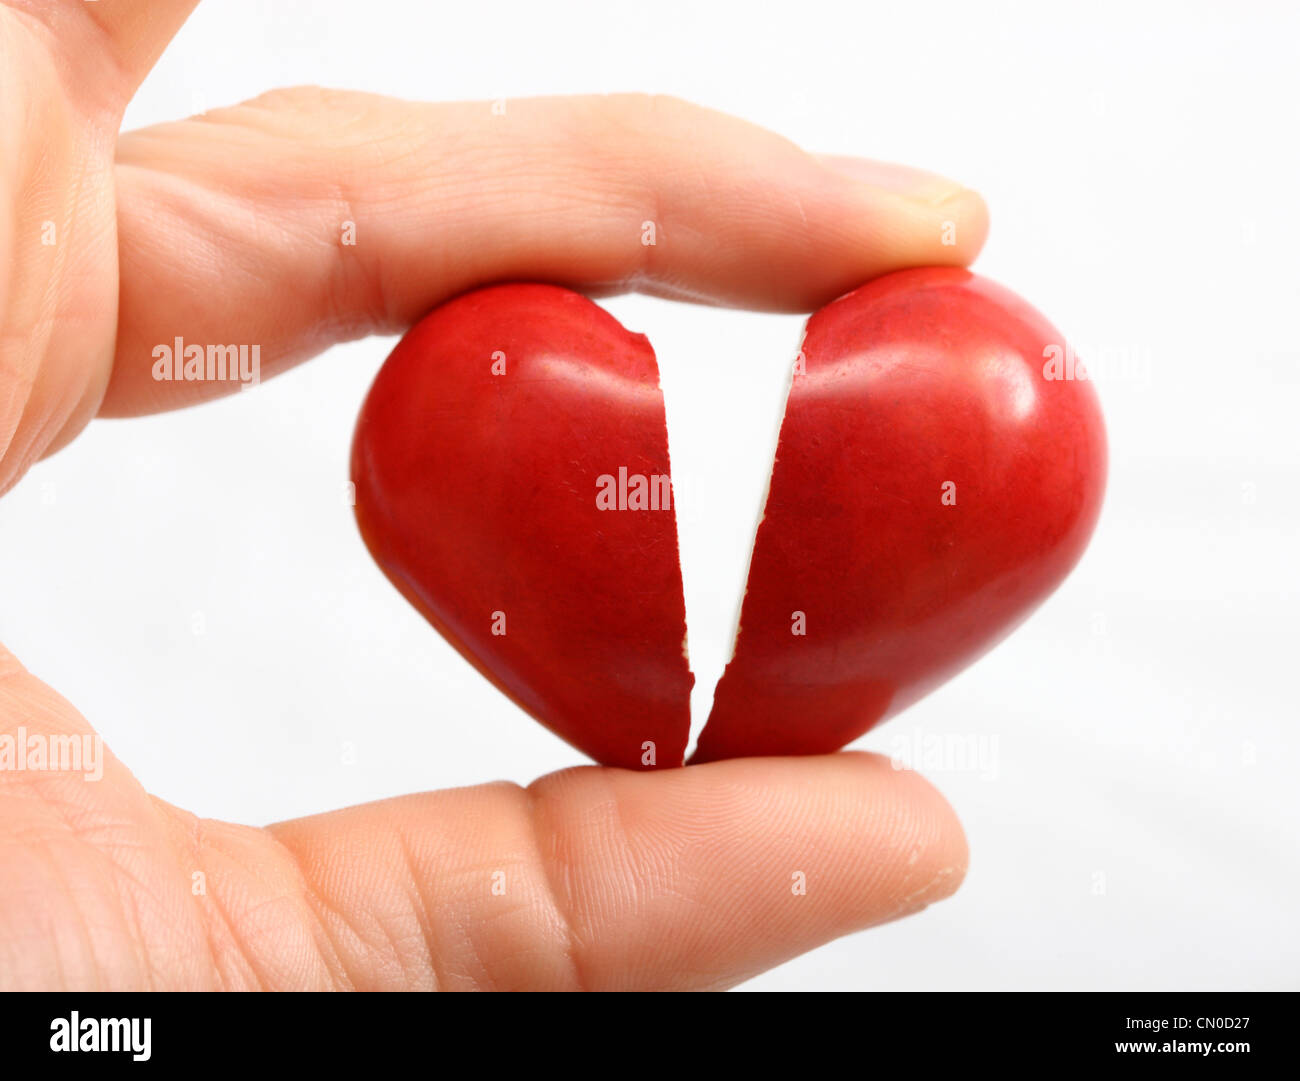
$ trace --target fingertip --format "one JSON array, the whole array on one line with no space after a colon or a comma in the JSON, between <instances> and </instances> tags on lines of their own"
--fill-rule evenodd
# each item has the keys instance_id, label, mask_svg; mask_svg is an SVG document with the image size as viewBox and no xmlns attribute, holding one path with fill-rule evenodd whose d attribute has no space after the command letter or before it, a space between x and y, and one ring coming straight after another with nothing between
<instances>
[{"instance_id":1,"label":"fingertip","mask_svg":"<svg viewBox=\"0 0 1300 1081\"><path fill-rule=\"evenodd\" d=\"M990 215L987 203L981 194L971 189L963 189L936 205L936 209L948 214L944 222L952 221L956 225L952 232L953 244L943 245L951 248L953 265L966 266L973 262L982 249L987 239L990 223Z\"/></svg>"},{"instance_id":2,"label":"fingertip","mask_svg":"<svg viewBox=\"0 0 1300 1081\"><path fill-rule=\"evenodd\" d=\"M910 914L955 895L963 882L969 869L970 853L969 842L957 812L934 784L930 780L910 769L894 767L914 788L914 806L924 824L907 858L907 888L901 893L905 909L890 919Z\"/></svg>"},{"instance_id":3,"label":"fingertip","mask_svg":"<svg viewBox=\"0 0 1300 1081\"><path fill-rule=\"evenodd\" d=\"M896 221L894 230L896 269L929 265L966 267L975 260L986 241L989 225L988 208L982 196L969 188L952 191L938 202L927 202L892 193L877 193L876 208L880 213L880 203L887 198L890 205L883 211Z\"/></svg>"},{"instance_id":4,"label":"fingertip","mask_svg":"<svg viewBox=\"0 0 1300 1081\"><path fill-rule=\"evenodd\" d=\"M877 222L879 236L873 240L885 265L881 272L919 265L967 265L975 259L986 241L989 225L988 205L979 192L943 175L905 165L837 155L812 155L823 168L842 182L846 178L851 184L851 198L860 205L863 219Z\"/></svg>"},{"instance_id":5,"label":"fingertip","mask_svg":"<svg viewBox=\"0 0 1300 1081\"><path fill-rule=\"evenodd\" d=\"M930 781L882 756L860 751L821 756L730 759L647 775L618 770L565 771L532 787L541 835L552 838L549 855L564 867L570 907L584 942L599 944L588 953L589 970L611 980L616 972L642 986L726 986L834 938L905 917L951 895L961 883L968 861L967 840L953 809Z\"/></svg>"},{"instance_id":6,"label":"fingertip","mask_svg":"<svg viewBox=\"0 0 1300 1081\"><path fill-rule=\"evenodd\" d=\"M793 761L821 762L822 784L842 791L845 824L854 825L855 837L845 839L843 877L857 886L843 901L844 933L865 929L912 915L954 894L964 880L969 863L969 847L966 834L954 808L930 780L896 760L867 751L842 751L837 754Z\"/></svg>"}]
</instances>

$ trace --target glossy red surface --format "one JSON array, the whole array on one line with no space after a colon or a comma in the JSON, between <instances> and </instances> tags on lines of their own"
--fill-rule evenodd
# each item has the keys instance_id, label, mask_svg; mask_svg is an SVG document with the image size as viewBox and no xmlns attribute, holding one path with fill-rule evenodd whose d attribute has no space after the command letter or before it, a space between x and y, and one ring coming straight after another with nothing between
<instances>
[{"instance_id":1,"label":"glossy red surface","mask_svg":"<svg viewBox=\"0 0 1300 1081\"><path fill-rule=\"evenodd\" d=\"M469 293L435 310L405 336L381 369L361 412L353 447L356 512L362 535L379 565L402 592L457 649L512 699L564 739L604 764L644 769L646 741L653 742L657 767L681 765L689 730L689 694L693 681L684 654L685 622L674 510L597 509L598 477L670 476L664 410L654 355L645 337L627 332L606 312L579 294L547 285L510 284ZM472 723L472 717L447 716L446 725Z\"/></svg>"},{"instance_id":2,"label":"glossy red surface","mask_svg":"<svg viewBox=\"0 0 1300 1081\"><path fill-rule=\"evenodd\" d=\"M1055 588L1078 560L1094 527L1102 499L1106 462L1104 429L1094 389L1087 381L1045 378L1045 367L1065 341L1043 317L1012 293L963 269L928 268L887 275L832 303L809 319L802 351L804 372L793 379L765 513L757 533L735 656L723 675L694 761L749 755L831 752L918 699L999 642ZM793 633L802 612L805 634Z\"/></svg>"}]
</instances>

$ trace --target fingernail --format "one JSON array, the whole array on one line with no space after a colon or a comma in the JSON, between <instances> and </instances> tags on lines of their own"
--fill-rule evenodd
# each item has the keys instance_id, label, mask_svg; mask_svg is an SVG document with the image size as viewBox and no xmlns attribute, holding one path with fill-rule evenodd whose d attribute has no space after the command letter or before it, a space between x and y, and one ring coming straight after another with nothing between
<instances>
[{"instance_id":1,"label":"fingernail","mask_svg":"<svg viewBox=\"0 0 1300 1081\"><path fill-rule=\"evenodd\" d=\"M899 194L930 206L939 206L968 191L965 187L943 176L907 166L848 156L834 155L817 155L819 161L831 169L861 182Z\"/></svg>"}]
</instances>

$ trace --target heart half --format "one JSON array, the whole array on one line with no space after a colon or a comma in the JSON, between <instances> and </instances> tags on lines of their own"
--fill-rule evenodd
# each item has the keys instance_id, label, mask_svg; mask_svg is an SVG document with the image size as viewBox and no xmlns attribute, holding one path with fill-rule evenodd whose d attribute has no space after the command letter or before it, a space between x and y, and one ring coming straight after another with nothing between
<instances>
[{"instance_id":1,"label":"heart half","mask_svg":"<svg viewBox=\"0 0 1300 1081\"><path fill-rule=\"evenodd\" d=\"M352 467L359 529L375 560L403 594L471 663L527 712L572 744L603 764L639 768L681 764L689 734L689 698L693 680L686 657L686 628L663 400L650 344L582 295L544 284L514 284L487 288L460 297L433 311L405 336L384 364L363 407L354 439Z\"/></svg>"},{"instance_id":2,"label":"heart half","mask_svg":"<svg viewBox=\"0 0 1300 1081\"><path fill-rule=\"evenodd\" d=\"M1093 386L1054 361L1067 353L1062 338L1038 313L1010 292L962 269L926 268L879 278L822 309L809 320L787 403L765 510L756 537L733 658L723 673L693 761L759 754L807 754L834 751L929 692L1000 641L1054 590L1081 556L1100 512L1106 461L1104 430Z\"/></svg>"},{"instance_id":3,"label":"heart half","mask_svg":"<svg viewBox=\"0 0 1300 1081\"><path fill-rule=\"evenodd\" d=\"M1081 555L1100 511L1107 455L1097 397L1051 325L1015 295L962 269L924 268L878 278L811 317L792 380L767 501L754 546L736 642L693 762L756 754L832 752L928 692L1003 638L1057 586ZM352 466L360 531L377 562L399 589L452 644L515 702L570 743L604 764L644 769L680 765L689 733L690 675L663 402L650 345L583 296L553 286L510 283L466 294L435 310L403 338L381 370L359 416Z\"/></svg>"}]
</instances>

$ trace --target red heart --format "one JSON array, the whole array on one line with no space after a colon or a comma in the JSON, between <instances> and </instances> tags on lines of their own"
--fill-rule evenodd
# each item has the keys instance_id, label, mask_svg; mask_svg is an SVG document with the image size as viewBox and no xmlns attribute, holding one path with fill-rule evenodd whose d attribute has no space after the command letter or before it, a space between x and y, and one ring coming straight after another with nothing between
<instances>
[{"instance_id":1,"label":"red heart","mask_svg":"<svg viewBox=\"0 0 1300 1081\"><path fill-rule=\"evenodd\" d=\"M924 268L883 277L824 307L809 320L788 402L768 499L753 552L736 651L722 678L694 760L704 761L740 755L830 752L925 695L1009 634L1066 576L1086 546L1100 510L1106 462L1104 430L1093 386L1059 363L1068 354L1061 336L1030 306L1002 287L957 268ZM796 612L803 613L802 635L792 634Z\"/></svg>"},{"instance_id":2,"label":"red heart","mask_svg":"<svg viewBox=\"0 0 1300 1081\"><path fill-rule=\"evenodd\" d=\"M598 477L663 477L670 475L663 402L650 344L583 296L549 285L511 284L463 295L429 314L402 339L378 374L358 420L352 466L360 531L379 565L409 600L478 669L541 723L602 763L628 767L681 765L689 733L689 695L693 681L685 655L685 617L674 514L658 490L660 510L601 510L596 503Z\"/></svg>"},{"instance_id":3,"label":"red heart","mask_svg":"<svg viewBox=\"0 0 1300 1081\"><path fill-rule=\"evenodd\" d=\"M925 268L882 277L825 307L809 321L783 424L768 500L753 554L735 654L722 679L695 759L833 751L925 694L1000 640L1057 586L1080 556L1099 513L1105 470L1104 432L1096 399L1054 328L1014 294L960 269ZM604 764L640 768L679 765L687 742L690 687L663 404L650 345L582 296L550 285L502 285L462 296L429 315L401 341L379 374L360 415L352 456L359 526L374 557L400 590L482 673L556 733Z\"/></svg>"}]
</instances>

